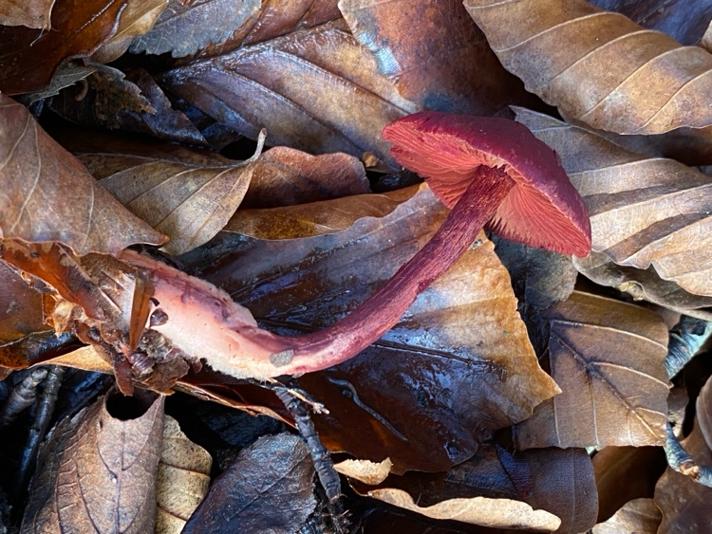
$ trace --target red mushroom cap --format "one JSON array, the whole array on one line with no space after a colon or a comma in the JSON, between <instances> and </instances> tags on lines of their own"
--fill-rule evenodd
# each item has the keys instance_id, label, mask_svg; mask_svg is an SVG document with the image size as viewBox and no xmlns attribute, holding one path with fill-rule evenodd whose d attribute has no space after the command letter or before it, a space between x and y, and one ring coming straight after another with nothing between
<instances>
[{"instance_id":1,"label":"red mushroom cap","mask_svg":"<svg viewBox=\"0 0 712 534\"><path fill-rule=\"evenodd\" d=\"M482 165L502 168L514 182L514 186L488 224L489 228L506 238L565 254L588 255L591 248L591 233L589 216L583 201L561 166L557 154L521 124L504 118L485 117L426 111L407 116L393 122L384 128L383 137L392 143L391 154L400 164L425 178L435 195L449 208L454 206L470 184L476 168Z\"/></svg>"}]
</instances>

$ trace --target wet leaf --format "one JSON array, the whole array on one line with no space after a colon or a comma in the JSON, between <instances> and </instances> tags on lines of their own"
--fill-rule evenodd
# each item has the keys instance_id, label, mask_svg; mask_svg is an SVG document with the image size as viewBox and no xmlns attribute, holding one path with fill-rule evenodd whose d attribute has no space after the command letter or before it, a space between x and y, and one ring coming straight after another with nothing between
<instances>
[{"instance_id":1,"label":"wet leaf","mask_svg":"<svg viewBox=\"0 0 712 534\"><path fill-rule=\"evenodd\" d=\"M10 95L40 90L47 86L60 63L67 58L86 57L90 55L115 32L119 17L127 0L57 0L52 12L51 31L39 30L20 27L0 27L0 91Z\"/></svg>"},{"instance_id":2,"label":"wet leaf","mask_svg":"<svg viewBox=\"0 0 712 534\"><path fill-rule=\"evenodd\" d=\"M712 110L708 104L712 93L712 55L700 47L684 47L664 34L642 28L620 13L602 11L583 0L571 0L565 3L560 0L523 0L515 2L494 0L466 0L465 5L505 67L523 80L527 89L538 95L546 102L558 107L562 115L598 129L624 134L658 134L682 127L701 128L712 125Z\"/></svg>"},{"instance_id":3,"label":"wet leaf","mask_svg":"<svg viewBox=\"0 0 712 534\"><path fill-rule=\"evenodd\" d=\"M627 151L587 130L569 125L545 115L517 108L517 120L531 129L536 136L556 150L568 175L586 203L591 217L593 251L606 253L618 265L646 269L652 265L661 278L673 281L690 293L712 296L712 217L709 212L712 205L712 181L697 170L668 159L650 158Z\"/></svg>"},{"instance_id":4,"label":"wet leaf","mask_svg":"<svg viewBox=\"0 0 712 534\"><path fill-rule=\"evenodd\" d=\"M380 132L387 123L414 109L413 105L399 96L391 82L378 73L375 60L350 34L342 20L305 30L301 30L257 45L247 46L215 58L204 59L170 71L158 81L170 92L182 98L219 122L248 137L255 138L262 127L268 130L271 144L288 146L314 153L345 152L361 158L366 152L395 167L388 155L387 145L380 137Z\"/></svg>"},{"instance_id":5,"label":"wet leaf","mask_svg":"<svg viewBox=\"0 0 712 534\"><path fill-rule=\"evenodd\" d=\"M661 445L664 441L669 385L664 366L668 336L667 327L657 314L636 306L576 290L568 300L553 307L546 314L550 327L548 353L550 372L564 392L537 407L533 416L516 427L516 441L520 448L543 447L582 447Z\"/></svg>"},{"instance_id":6,"label":"wet leaf","mask_svg":"<svg viewBox=\"0 0 712 534\"><path fill-rule=\"evenodd\" d=\"M162 54L170 52L173 57L182 57L194 54L210 44L219 44L227 39L248 20L256 15L260 5L260 0L214 0L210 1L200 0L169 0L168 8L162 13L152 30L145 35L138 38L131 46L131 52L136 53Z\"/></svg>"},{"instance_id":7,"label":"wet leaf","mask_svg":"<svg viewBox=\"0 0 712 534\"><path fill-rule=\"evenodd\" d=\"M50 28L50 19L55 0L26 0L22 3L18 3L12 1L0 3L0 25L5 26L24 26L30 28L44 29L46 30Z\"/></svg>"},{"instance_id":8,"label":"wet leaf","mask_svg":"<svg viewBox=\"0 0 712 534\"><path fill-rule=\"evenodd\" d=\"M23 532L52 532L65 531L84 532L90 524L97 533L121 532L142 534L152 531L156 512L154 483L159 461L161 437L163 426L163 398L148 395L131 399L122 398L116 395L103 398L73 417L60 422L51 434L40 453L38 473L32 484L29 502L23 518Z\"/></svg>"},{"instance_id":9,"label":"wet leaf","mask_svg":"<svg viewBox=\"0 0 712 534\"><path fill-rule=\"evenodd\" d=\"M472 22L461 2L456 0L443 0L436 2L425 0L340 0L339 7L356 39L375 55L380 73L394 81L401 95L422 108L488 114L508 104L528 99L521 82L505 71L488 45L485 37Z\"/></svg>"},{"instance_id":10,"label":"wet leaf","mask_svg":"<svg viewBox=\"0 0 712 534\"><path fill-rule=\"evenodd\" d=\"M297 532L317 506L314 494L314 470L307 448L298 436L283 433L275 436L261 437L255 444L243 450L228 470L214 481L207 496L185 526L183 533L188 534L210 531L215 532Z\"/></svg>"},{"instance_id":11,"label":"wet leaf","mask_svg":"<svg viewBox=\"0 0 712 534\"><path fill-rule=\"evenodd\" d=\"M180 534L185 524L207 493L209 484L212 459L207 451L189 440L181 430L177 421L169 416L165 416L162 442L161 457L158 467L156 486L157 512L155 534Z\"/></svg>"},{"instance_id":12,"label":"wet leaf","mask_svg":"<svg viewBox=\"0 0 712 534\"><path fill-rule=\"evenodd\" d=\"M104 43L92 56L93 60L100 63L109 63L117 59L124 54L134 39L146 33L151 29L158 18L168 6L170 0L127 0L126 7L120 17L118 27L115 33L108 42Z\"/></svg>"},{"instance_id":13,"label":"wet leaf","mask_svg":"<svg viewBox=\"0 0 712 534\"><path fill-rule=\"evenodd\" d=\"M652 499L646 499L640 498L628 502L609 519L605 522L597 525L592 529L592 534L617 534L625 532L639 534L657 534L662 515Z\"/></svg>"},{"instance_id":14,"label":"wet leaf","mask_svg":"<svg viewBox=\"0 0 712 534\"><path fill-rule=\"evenodd\" d=\"M42 130L27 110L7 97L0 95L0 181L4 184L0 196L0 237L21 239L31 242L57 241L66 244L82 255L92 251L114 253L134 243L160 244L164 237L128 211L95 181L77 159L61 147Z\"/></svg>"},{"instance_id":15,"label":"wet leaf","mask_svg":"<svg viewBox=\"0 0 712 534\"><path fill-rule=\"evenodd\" d=\"M330 410L330 414L314 417L321 437L332 450L345 450L359 458L380 460L389 455L399 473L403 469L442 470L473 455L479 441L497 429L527 417L535 405L557 392L555 384L539 367L517 311L508 274L494 254L492 244L483 237L447 273L421 294L397 326L380 341L349 362L320 373L306 375L300 379L301 385ZM202 276L222 287L272 329L289 333L320 328L351 310L418 250L440 225L445 213L426 187L383 217L373 218L368 210L343 232L300 239L265 241L222 233L208 246L181 260L195 266L203 265ZM322 203L322 209L328 212L330 204L340 205L337 200Z\"/></svg>"},{"instance_id":16,"label":"wet leaf","mask_svg":"<svg viewBox=\"0 0 712 534\"><path fill-rule=\"evenodd\" d=\"M226 225L246 194L261 146L252 158L243 162L230 161L220 156L213 156L170 145L144 145L103 137L107 145L96 139L89 142L79 139L67 143L78 157L98 180L100 185L109 191L134 214L172 239L162 248L172 254L181 254L205 243Z\"/></svg>"},{"instance_id":17,"label":"wet leaf","mask_svg":"<svg viewBox=\"0 0 712 534\"><path fill-rule=\"evenodd\" d=\"M275 147L262 154L256 164L251 183L242 206L253 208L266 208L298 204L368 193L370 189L363 165L357 158L341 153L327 154L315 156L287 147Z\"/></svg>"},{"instance_id":18,"label":"wet leaf","mask_svg":"<svg viewBox=\"0 0 712 534\"><path fill-rule=\"evenodd\" d=\"M707 320L712 320L712 297L696 295L685 291L673 282L662 280L655 271L653 267L644 270L616 265L604 253L593 253L585 258L574 258L573 263L580 273L600 285L613 287L622 292L627 293L635 300L643 300L657 304L684 314Z\"/></svg>"}]
</instances>

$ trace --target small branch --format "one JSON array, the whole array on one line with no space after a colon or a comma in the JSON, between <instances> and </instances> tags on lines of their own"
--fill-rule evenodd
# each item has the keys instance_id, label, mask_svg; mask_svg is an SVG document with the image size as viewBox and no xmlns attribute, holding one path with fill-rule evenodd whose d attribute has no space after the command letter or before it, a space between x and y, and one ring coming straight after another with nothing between
<instances>
[{"instance_id":1,"label":"small branch","mask_svg":"<svg viewBox=\"0 0 712 534\"><path fill-rule=\"evenodd\" d=\"M712 322L710 322L687 316L683 316L680 320L673 328L670 332L668 350L668 354L665 360L665 365L668 376L671 379L679 373L687 363L691 360L704 344L712 335Z\"/></svg>"},{"instance_id":2,"label":"small branch","mask_svg":"<svg viewBox=\"0 0 712 534\"><path fill-rule=\"evenodd\" d=\"M695 461L687 452L674 434L672 427L669 423L666 426L666 440L664 445L664 449L668 464L673 470L689 478L702 485L712 488L712 467L708 466L700 466Z\"/></svg>"}]
</instances>

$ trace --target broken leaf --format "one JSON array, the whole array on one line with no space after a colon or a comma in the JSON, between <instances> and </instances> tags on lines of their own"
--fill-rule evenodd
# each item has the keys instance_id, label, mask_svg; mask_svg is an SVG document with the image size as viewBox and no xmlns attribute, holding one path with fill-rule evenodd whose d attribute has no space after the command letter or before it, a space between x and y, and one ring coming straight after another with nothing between
<instances>
[{"instance_id":1,"label":"broken leaf","mask_svg":"<svg viewBox=\"0 0 712 534\"><path fill-rule=\"evenodd\" d=\"M14 341L34 332L49 329L44 324L42 306L42 295L27 284L18 273L0 260L0 346L8 342Z\"/></svg>"},{"instance_id":2,"label":"broken leaf","mask_svg":"<svg viewBox=\"0 0 712 534\"><path fill-rule=\"evenodd\" d=\"M40 90L47 86L60 63L67 58L86 57L90 55L115 32L119 16L125 5L126 0L57 0L52 12L51 31L39 30L20 27L0 27L0 90L6 94L12 95Z\"/></svg>"},{"instance_id":3,"label":"broken leaf","mask_svg":"<svg viewBox=\"0 0 712 534\"><path fill-rule=\"evenodd\" d=\"M82 255L92 251L114 253L132 244L140 243L161 244L164 237L127 210L94 180L79 161L60 146L42 130L26 108L5 96L0 95L0 179L3 185L0 195L0 237L22 239L29 242L62 242Z\"/></svg>"},{"instance_id":4,"label":"broken leaf","mask_svg":"<svg viewBox=\"0 0 712 534\"><path fill-rule=\"evenodd\" d=\"M44 29L46 30L50 28L50 19L55 0L26 0L20 3L11 0L0 3L0 25L5 26L24 26L30 28Z\"/></svg>"},{"instance_id":5,"label":"broken leaf","mask_svg":"<svg viewBox=\"0 0 712 534\"><path fill-rule=\"evenodd\" d=\"M608 520L593 527L592 534L617 534L621 533L642 534L656 534L661 520L661 513L651 498L640 498L628 502Z\"/></svg>"},{"instance_id":6,"label":"broken leaf","mask_svg":"<svg viewBox=\"0 0 712 534\"><path fill-rule=\"evenodd\" d=\"M518 2L494 0L465 0L465 5L474 20L486 35L490 45L505 67L524 81L525 87L548 103L558 107L562 115L598 129L624 134L659 134L682 127L701 128L712 125L712 109L708 104L712 95L712 55L701 47L684 47L666 35L652 30L645 30L620 13L602 11L583 0L570 0L564 4L561 0L522 0Z\"/></svg>"},{"instance_id":7,"label":"broken leaf","mask_svg":"<svg viewBox=\"0 0 712 534\"><path fill-rule=\"evenodd\" d=\"M517 119L559 154L563 166L587 205L591 219L593 251L604 253L619 265L646 269L652 265L661 278L673 281L690 293L712 297L712 180L697 170L668 159L644 157L623 149L589 131L532 111L516 108Z\"/></svg>"},{"instance_id":8,"label":"broken leaf","mask_svg":"<svg viewBox=\"0 0 712 534\"><path fill-rule=\"evenodd\" d=\"M668 332L665 324L657 314L637 306L592 294L575 291L567 301L557 304L545 313L550 325L548 353L550 372L562 389L563 393L537 407L532 418L516 426L516 440L519 448L544 447L581 447L661 445L664 441L667 416L667 396L670 388L664 366L667 349Z\"/></svg>"},{"instance_id":9,"label":"broken leaf","mask_svg":"<svg viewBox=\"0 0 712 534\"><path fill-rule=\"evenodd\" d=\"M436 2L425 0L340 0L339 7L356 39L373 53L381 73L394 81L401 95L422 108L483 114L493 113L505 105L527 98L521 82L505 71L488 45L484 36L472 22L461 2L456 0L443 0Z\"/></svg>"},{"instance_id":10,"label":"broken leaf","mask_svg":"<svg viewBox=\"0 0 712 534\"><path fill-rule=\"evenodd\" d=\"M163 398L148 394L129 399L114 395L102 398L73 417L62 420L52 432L40 453L37 474L32 483L30 498L23 519L23 532L55 532L64 531L85 532L89 524L98 533L120 532L142 534L152 532L156 513L154 481L158 467L163 419Z\"/></svg>"},{"instance_id":11,"label":"broken leaf","mask_svg":"<svg viewBox=\"0 0 712 534\"><path fill-rule=\"evenodd\" d=\"M156 486L157 512L155 534L180 534L185 524L208 492L212 459L207 451L189 440L181 430L177 421L169 416L165 416L162 441L161 458L158 467Z\"/></svg>"},{"instance_id":12,"label":"broken leaf","mask_svg":"<svg viewBox=\"0 0 712 534\"><path fill-rule=\"evenodd\" d=\"M300 437L283 433L273 436L266 436L259 439L250 447L243 450L229 469L214 481L207 496L185 526L182 534L192 534L206 532L297 532L314 510L316 505L314 494L314 469L307 449Z\"/></svg>"}]
</instances>

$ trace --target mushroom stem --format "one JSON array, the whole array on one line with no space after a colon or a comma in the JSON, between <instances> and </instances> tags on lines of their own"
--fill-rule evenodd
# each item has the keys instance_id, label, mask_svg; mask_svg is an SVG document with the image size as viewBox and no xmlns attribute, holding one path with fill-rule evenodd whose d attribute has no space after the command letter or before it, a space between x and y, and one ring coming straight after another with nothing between
<instances>
[{"instance_id":1,"label":"mushroom stem","mask_svg":"<svg viewBox=\"0 0 712 534\"><path fill-rule=\"evenodd\" d=\"M470 246L515 184L503 169L481 166L475 170L471 183L439 229L429 242L395 273L391 279L350 314L333 325L315 332L291 338L284 338L285 350L272 354L270 361L284 374L295 375L324 369L349 360L377 340L395 325L420 293L449 268Z\"/></svg>"}]
</instances>

